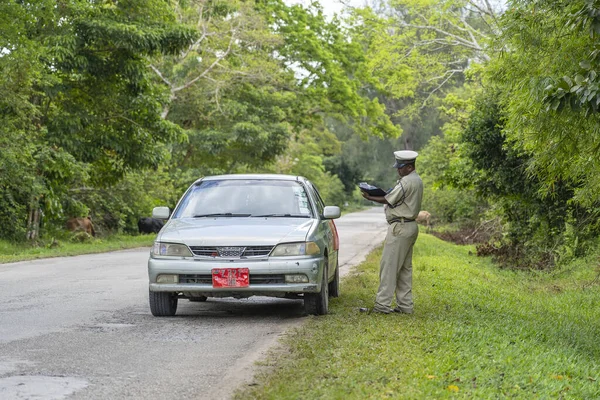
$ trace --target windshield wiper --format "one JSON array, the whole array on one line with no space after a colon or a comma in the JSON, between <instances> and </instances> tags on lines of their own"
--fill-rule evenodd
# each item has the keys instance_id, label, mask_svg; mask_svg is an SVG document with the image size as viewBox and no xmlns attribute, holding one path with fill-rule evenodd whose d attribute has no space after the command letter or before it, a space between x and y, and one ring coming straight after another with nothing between
<instances>
[{"instance_id":1,"label":"windshield wiper","mask_svg":"<svg viewBox=\"0 0 600 400\"><path fill-rule=\"evenodd\" d=\"M250 216L255 217L282 217L301 218L310 218L310 215L302 214L279 213L278 213L273 213L275 214L252 215Z\"/></svg>"},{"instance_id":2,"label":"windshield wiper","mask_svg":"<svg viewBox=\"0 0 600 400\"><path fill-rule=\"evenodd\" d=\"M194 215L194 218L211 217L248 217L252 215L250 214L244 214L226 213L214 213L210 214L202 214Z\"/></svg>"}]
</instances>

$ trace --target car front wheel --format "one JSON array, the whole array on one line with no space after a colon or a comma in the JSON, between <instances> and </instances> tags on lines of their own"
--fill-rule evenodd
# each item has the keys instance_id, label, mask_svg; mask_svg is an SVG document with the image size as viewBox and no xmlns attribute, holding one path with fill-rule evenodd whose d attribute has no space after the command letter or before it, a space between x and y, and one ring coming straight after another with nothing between
<instances>
[{"instance_id":1,"label":"car front wheel","mask_svg":"<svg viewBox=\"0 0 600 400\"><path fill-rule=\"evenodd\" d=\"M149 300L151 312L154 316L174 316L176 312L178 303L178 298L177 293L161 292L155 292L149 291Z\"/></svg>"},{"instance_id":2,"label":"car front wheel","mask_svg":"<svg viewBox=\"0 0 600 400\"><path fill-rule=\"evenodd\" d=\"M327 271L328 267L328 261L326 257L324 264L322 280L320 292L316 293L304 293L304 307L307 314L318 315L326 315L328 312L329 290L328 279L327 280L328 275Z\"/></svg>"}]
</instances>

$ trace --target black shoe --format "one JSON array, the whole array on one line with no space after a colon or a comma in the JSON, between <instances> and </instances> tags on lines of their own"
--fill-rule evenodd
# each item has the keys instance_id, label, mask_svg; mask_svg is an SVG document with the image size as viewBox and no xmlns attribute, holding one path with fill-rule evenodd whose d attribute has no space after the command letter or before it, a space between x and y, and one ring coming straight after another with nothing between
<instances>
[{"instance_id":1,"label":"black shoe","mask_svg":"<svg viewBox=\"0 0 600 400\"><path fill-rule=\"evenodd\" d=\"M363 313L372 314L372 313L379 314L387 314L391 313L389 312L380 311L376 309L372 309L364 307L363 308L359 308L359 312Z\"/></svg>"},{"instance_id":2,"label":"black shoe","mask_svg":"<svg viewBox=\"0 0 600 400\"><path fill-rule=\"evenodd\" d=\"M394 313L407 314L413 314L413 313L412 309L410 312L406 311L403 310L397 307L396 306L393 310Z\"/></svg>"}]
</instances>

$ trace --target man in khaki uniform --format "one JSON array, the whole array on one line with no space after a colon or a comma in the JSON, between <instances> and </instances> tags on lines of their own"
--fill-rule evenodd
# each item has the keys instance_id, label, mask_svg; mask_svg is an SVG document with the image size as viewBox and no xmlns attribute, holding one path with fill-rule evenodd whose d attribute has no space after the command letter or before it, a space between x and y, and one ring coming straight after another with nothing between
<instances>
[{"instance_id":1,"label":"man in khaki uniform","mask_svg":"<svg viewBox=\"0 0 600 400\"><path fill-rule=\"evenodd\" d=\"M400 179L395 187L385 196L372 196L362 192L363 197L369 200L384 204L385 215L389 225L380 264L380 283L373 312L387 314L392 312L405 313L409 314L413 312L412 287L412 251L418 235L418 226L415 220L421 208L423 192L423 183L415 169L415 163L418 153L410 150L394 151L395 163L393 167L397 169ZM395 292L396 298L396 307L392 309L392 303Z\"/></svg>"}]
</instances>

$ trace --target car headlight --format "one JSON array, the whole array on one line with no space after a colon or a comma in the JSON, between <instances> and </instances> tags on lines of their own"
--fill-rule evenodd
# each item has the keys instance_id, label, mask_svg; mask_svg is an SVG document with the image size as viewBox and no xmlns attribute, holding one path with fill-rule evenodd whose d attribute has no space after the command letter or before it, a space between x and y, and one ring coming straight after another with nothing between
<instances>
[{"instance_id":1,"label":"car headlight","mask_svg":"<svg viewBox=\"0 0 600 400\"><path fill-rule=\"evenodd\" d=\"M316 255L320 253L320 249L316 243L312 242L300 242L298 243L288 243L280 244L275 248L271 254L271 256L277 257L282 256Z\"/></svg>"},{"instance_id":2,"label":"car headlight","mask_svg":"<svg viewBox=\"0 0 600 400\"><path fill-rule=\"evenodd\" d=\"M175 284L179 282L178 275L172 274L159 274L156 279L156 283L163 284Z\"/></svg>"},{"instance_id":3,"label":"car headlight","mask_svg":"<svg viewBox=\"0 0 600 400\"><path fill-rule=\"evenodd\" d=\"M188 257L192 257L193 255L190 250L186 245L181 244L158 242L154 242L152 253L155 256L169 256Z\"/></svg>"}]
</instances>

